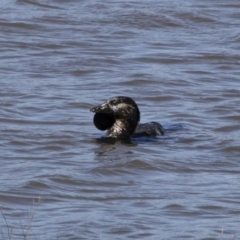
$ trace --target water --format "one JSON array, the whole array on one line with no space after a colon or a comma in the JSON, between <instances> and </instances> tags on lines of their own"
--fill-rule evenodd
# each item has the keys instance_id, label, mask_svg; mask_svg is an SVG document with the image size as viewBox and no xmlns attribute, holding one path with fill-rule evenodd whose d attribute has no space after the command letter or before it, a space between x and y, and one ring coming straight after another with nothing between
<instances>
[{"instance_id":1,"label":"water","mask_svg":"<svg viewBox=\"0 0 240 240\"><path fill-rule=\"evenodd\" d=\"M236 0L224 1L133 1L67 1L18 0L0 2L0 34L1 57L0 64L0 132L0 204L2 208L0 216L0 239L35 239L226 239L240 239L240 212L240 144L239 140L240 132L240 88L239 84L240 44L240 2ZM98 140L105 134L97 130L92 123L93 114L88 109L117 94L131 97L138 103L141 113L141 122L158 121L166 127L175 125L184 127L153 139L141 139L126 143L109 143Z\"/></svg>"}]
</instances>

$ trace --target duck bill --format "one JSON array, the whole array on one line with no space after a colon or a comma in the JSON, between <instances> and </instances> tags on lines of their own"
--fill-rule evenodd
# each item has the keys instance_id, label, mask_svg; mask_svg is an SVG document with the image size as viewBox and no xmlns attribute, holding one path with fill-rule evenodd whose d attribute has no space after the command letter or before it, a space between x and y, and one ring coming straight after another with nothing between
<instances>
[{"instance_id":1,"label":"duck bill","mask_svg":"<svg viewBox=\"0 0 240 240\"><path fill-rule=\"evenodd\" d=\"M106 103L104 103L100 105L92 108L91 107L90 111L96 113L107 113L105 114L109 113L112 113L112 110L110 109L108 104Z\"/></svg>"}]
</instances>

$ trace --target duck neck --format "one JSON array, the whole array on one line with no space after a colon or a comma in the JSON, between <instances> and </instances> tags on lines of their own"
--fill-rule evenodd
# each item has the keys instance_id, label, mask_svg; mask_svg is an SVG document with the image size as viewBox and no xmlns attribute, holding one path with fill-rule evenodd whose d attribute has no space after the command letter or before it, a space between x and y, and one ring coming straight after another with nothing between
<instances>
[{"instance_id":1,"label":"duck neck","mask_svg":"<svg viewBox=\"0 0 240 240\"><path fill-rule=\"evenodd\" d=\"M114 123L112 127L109 130L108 128L107 137L120 138L130 138L130 137L133 133L135 130L137 126L137 123L134 121L126 121L126 119L117 119Z\"/></svg>"}]
</instances>

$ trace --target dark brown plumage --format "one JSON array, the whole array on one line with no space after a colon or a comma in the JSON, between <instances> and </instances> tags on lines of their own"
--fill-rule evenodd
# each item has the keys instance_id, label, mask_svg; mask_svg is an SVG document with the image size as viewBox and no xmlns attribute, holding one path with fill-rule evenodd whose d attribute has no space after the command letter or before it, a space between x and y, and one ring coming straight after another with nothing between
<instances>
[{"instance_id":1,"label":"dark brown plumage","mask_svg":"<svg viewBox=\"0 0 240 240\"><path fill-rule=\"evenodd\" d=\"M134 100L128 97L120 96L110 99L100 105L89 110L95 113L93 121L97 129L104 131L104 130L108 130L107 131L106 137L119 138L127 138L147 136L151 136L162 135L164 134L164 130L160 123L154 122L139 124L140 118L140 112L137 105Z\"/></svg>"}]
</instances>

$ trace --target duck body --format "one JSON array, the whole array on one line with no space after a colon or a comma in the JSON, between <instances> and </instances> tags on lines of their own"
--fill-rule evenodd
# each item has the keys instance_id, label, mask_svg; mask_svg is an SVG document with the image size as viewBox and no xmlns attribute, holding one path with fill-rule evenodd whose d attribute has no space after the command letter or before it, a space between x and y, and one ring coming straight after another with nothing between
<instances>
[{"instance_id":1,"label":"duck body","mask_svg":"<svg viewBox=\"0 0 240 240\"><path fill-rule=\"evenodd\" d=\"M164 130L160 123L155 122L151 122L142 124L139 124L140 118L140 112L138 107L134 100L128 97L122 96L118 96L108 100L102 104L98 106L92 108L89 110L95 113L93 121L96 128L103 131L107 130L106 137L113 138L124 138L126 139L138 137L155 136L164 134Z\"/></svg>"},{"instance_id":2,"label":"duck body","mask_svg":"<svg viewBox=\"0 0 240 240\"><path fill-rule=\"evenodd\" d=\"M148 122L150 123L139 124L135 130L132 136L130 137L136 137L151 136L164 135L164 130L161 124L157 122Z\"/></svg>"}]
</instances>

